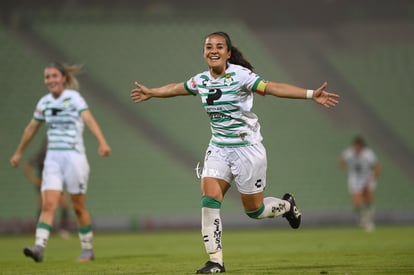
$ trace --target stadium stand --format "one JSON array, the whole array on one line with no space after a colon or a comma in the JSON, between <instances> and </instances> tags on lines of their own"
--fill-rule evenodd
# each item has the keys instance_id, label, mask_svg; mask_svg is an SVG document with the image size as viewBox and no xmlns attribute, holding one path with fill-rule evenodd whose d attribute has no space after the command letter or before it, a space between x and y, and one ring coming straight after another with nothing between
<instances>
[{"instance_id":1,"label":"stadium stand","mask_svg":"<svg viewBox=\"0 0 414 275\"><path fill-rule=\"evenodd\" d=\"M163 100L154 100L136 106L129 100L129 92L136 79L149 87L175 81L185 81L194 74L205 69L202 57L202 42L205 35L218 29L224 29L231 34L234 42L252 62L259 74L270 80L289 82L295 78L273 59L269 46L265 47L253 30L242 21L235 19L230 20L197 18L183 19L165 17L161 20L90 17L50 17L35 18L27 31L35 44L42 40L46 48L57 49L55 57L34 47L16 31L0 25L0 40L8 42L2 44L2 70L1 86L6 96L0 112L2 118L1 153L5 164L11 155L40 95L44 93L41 74L44 64L64 57L69 63L80 63L85 65L81 81L81 90L102 127L113 150L113 157L101 160L96 154L96 142L86 130L86 143L92 171L90 181L88 204L97 225L102 229L122 229L192 226L199 224L199 187L194 171L197 162L202 160L209 137L208 121L197 96ZM345 174L337 169L337 157L358 129L340 128L330 116L331 111L323 112L309 102L291 101L268 97L256 97L255 111L259 115L269 160L267 193L280 196L287 191L293 192L304 213L304 223L333 223L348 219L352 211L346 189ZM398 48L400 54L394 55L395 48L389 47L377 54L386 56L386 61L378 59L376 53L363 56L373 63L365 62L360 53L350 52L342 53L340 49L333 48L328 58L336 68L351 84L366 87L379 76L370 73L370 68L377 68L375 61L392 63L405 68L412 62L412 48ZM412 211L414 207L411 196L414 186L412 180L403 175L393 161L377 147L384 170L377 193L376 206L379 214L383 213L384 223L396 211ZM35 194L19 168L3 170L0 197L0 220L31 219L35 212ZM370 89L363 98L373 106L373 94L381 102L374 108L380 117L390 119L386 122L403 136L406 143L412 142L412 130L409 126L410 111L395 112L386 108L388 89ZM234 225L255 226L257 222L245 218L236 191L233 187L223 207L223 211ZM390 87L406 91L412 88L412 82L402 83L395 80ZM408 107L408 99L395 97L395 105ZM366 78L355 78L355 65L366 74ZM375 88L390 84L383 76L383 82L377 81ZM36 141L25 156L36 150ZM397 125L391 122L401 118L403 122ZM390 72L384 69L382 76ZM384 91L380 96L375 91Z\"/></svg>"}]
</instances>

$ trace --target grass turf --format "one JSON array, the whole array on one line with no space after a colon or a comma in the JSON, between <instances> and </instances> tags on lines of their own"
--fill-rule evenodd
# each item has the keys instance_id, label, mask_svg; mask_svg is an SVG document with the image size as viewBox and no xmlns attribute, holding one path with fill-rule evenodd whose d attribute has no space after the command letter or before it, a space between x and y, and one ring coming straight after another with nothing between
<instances>
[{"instance_id":1,"label":"grass turf","mask_svg":"<svg viewBox=\"0 0 414 275\"><path fill-rule=\"evenodd\" d=\"M358 228L308 228L293 230L277 228L273 229L228 230L224 231L223 240L225 261L228 274L414 274L414 226L396 227L380 227L371 233L367 233ZM76 263L76 259L80 251L78 239L75 235L69 240L64 240L55 235L51 237L45 256L45 262L37 263L23 256L22 249L25 245L33 243L33 236L0 236L0 274L191 274L207 260L199 231L177 231L122 233L110 234L96 233L94 241L96 260L88 263Z\"/></svg>"}]
</instances>

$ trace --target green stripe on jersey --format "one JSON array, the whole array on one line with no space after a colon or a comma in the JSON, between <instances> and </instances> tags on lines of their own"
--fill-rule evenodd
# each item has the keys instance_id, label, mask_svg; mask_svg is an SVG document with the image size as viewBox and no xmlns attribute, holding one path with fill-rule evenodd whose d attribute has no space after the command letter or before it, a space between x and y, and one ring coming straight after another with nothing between
<instances>
[{"instance_id":1,"label":"green stripe on jersey","mask_svg":"<svg viewBox=\"0 0 414 275\"><path fill-rule=\"evenodd\" d=\"M61 151L78 151L74 148L62 147L49 147L46 149L50 150Z\"/></svg>"},{"instance_id":2,"label":"green stripe on jersey","mask_svg":"<svg viewBox=\"0 0 414 275\"><path fill-rule=\"evenodd\" d=\"M81 109L77 112L80 114L85 111L90 109L88 108L83 108L85 109Z\"/></svg>"},{"instance_id":3,"label":"green stripe on jersey","mask_svg":"<svg viewBox=\"0 0 414 275\"><path fill-rule=\"evenodd\" d=\"M67 133L50 133L49 136L53 136L66 137L76 138L77 135L71 135Z\"/></svg>"},{"instance_id":4,"label":"green stripe on jersey","mask_svg":"<svg viewBox=\"0 0 414 275\"><path fill-rule=\"evenodd\" d=\"M233 129L243 127L247 125L244 123L237 123L239 124L234 124L227 126L217 126L212 124L211 127L215 129L225 129L223 130L229 129Z\"/></svg>"},{"instance_id":5,"label":"green stripe on jersey","mask_svg":"<svg viewBox=\"0 0 414 275\"><path fill-rule=\"evenodd\" d=\"M239 102L237 101L227 101L217 102L215 101L213 105L216 106L219 105L229 105L234 104ZM207 103L203 103L203 106L213 106L211 105L210 105Z\"/></svg>"},{"instance_id":6,"label":"green stripe on jersey","mask_svg":"<svg viewBox=\"0 0 414 275\"><path fill-rule=\"evenodd\" d=\"M217 118L215 119L216 118L211 118L211 122L215 123L220 122L230 121L234 119L233 118L228 116L226 117Z\"/></svg>"},{"instance_id":7,"label":"green stripe on jersey","mask_svg":"<svg viewBox=\"0 0 414 275\"><path fill-rule=\"evenodd\" d=\"M227 134L219 133L216 132L211 135L216 136L217 136L229 138L240 138L240 135L237 133L229 133Z\"/></svg>"},{"instance_id":8,"label":"green stripe on jersey","mask_svg":"<svg viewBox=\"0 0 414 275\"><path fill-rule=\"evenodd\" d=\"M228 90L230 91L222 91L222 95L231 94L237 94L237 91L233 90ZM204 97L208 97L211 93L208 92L204 93L200 92L200 95Z\"/></svg>"},{"instance_id":9,"label":"green stripe on jersey","mask_svg":"<svg viewBox=\"0 0 414 275\"><path fill-rule=\"evenodd\" d=\"M230 143L232 142L221 142L211 141L212 144L223 147L236 147L249 145L250 143L246 141L244 142Z\"/></svg>"},{"instance_id":10,"label":"green stripe on jersey","mask_svg":"<svg viewBox=\"0 0 414 275\"><path fill-rule=\"evenodd\" d=\"M213 89L224 88L222 89L237 85L238 84L240 83L238 82L232 82L231 84L227 85L219 84L221 85L211 85L205 86L201 84L202 85L198 84L197 86L198 88Z\"/></svg>"}]
</instances>

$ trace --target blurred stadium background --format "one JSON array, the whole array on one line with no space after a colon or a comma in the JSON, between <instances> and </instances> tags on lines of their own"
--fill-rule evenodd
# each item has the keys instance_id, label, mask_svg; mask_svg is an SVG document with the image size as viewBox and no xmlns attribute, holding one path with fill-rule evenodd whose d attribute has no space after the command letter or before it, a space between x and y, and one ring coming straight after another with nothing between
<instances>
[{"instance_id":1,"label":"blurred stadium background","mask_svg":"<svg viewBox=\"0 0 414 275\"><path fill-rule=\"evenodd\" d=\"M17 145L24 128L31 118L37 100L45 93L42 76L44 66L52 61L84 64L80 90L100 124L113 150L113 156L105 159L97 157L97 144L91 134L85 129L86 146L91 166L88 202L96 230L148 230L162 228L199 227L200 191L194 168L203 157L210 135L208 121L198 97L184 97L165 100L152 100L141 105L134 105L128 96L135 80L149 86L183 81L206 68L201 55L204 35L222 29L230 34L234 44L240 48L259 74L269 80L292 83L305 87L316 88L324 81L328 81L330 90L341 94L341 103L336 109L326 110L304 101L281 100L271 97L256 97L254 111L259 115L268 152L268 194L280 196L287 191L294 193L303 212L304 226L354 224L353 210L347 193L346 173L338 169L337 160L340 153L350 142L354 134L362 134L376 152L383 167L375 200L377 223L414 224L414 108L414 1L273 0L208 2L183 0L161 1L37 0L7 0L0 3L0 113L1 119L0 148L0 233L28 232L34 228L36 209L36 194L20 168L10 168L9 160ZM225 227L254 227L284 224L282 219L255 221L245 217L235 188L231 189L223 205ZM38 150L42 136L41 132L25 153L23 162Z\"/></svg>"}]
</instances>

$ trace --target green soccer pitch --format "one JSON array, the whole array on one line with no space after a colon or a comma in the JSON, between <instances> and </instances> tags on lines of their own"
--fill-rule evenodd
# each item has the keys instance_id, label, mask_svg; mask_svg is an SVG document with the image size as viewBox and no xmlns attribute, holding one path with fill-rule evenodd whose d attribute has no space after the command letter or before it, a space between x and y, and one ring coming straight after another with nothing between
<instances>
[{"instance_id":1,"label":"green soccer pitch","mask_svg":"<svg viewBox=\"0 0 414 275\"><path fill-rule=\"evenodd\" d=\"M297 230L281 228L257 230L226 230L223 235L224 257L227 274L414 274L414 227L409 226L379 227L373 232L368 233L358 228L305 228ZM192 231L168 231L125 233L110 234L106 233L96 233L94 241L96 260L88 263L77 263L76 259L80 251L80 247L77 236L73 235L71 239L65 240L56 235L52 235L45 256L45 262L37 263L23 256L22 248L33 243L33 236L0 236L0 274L193 274L196 269L202 266L207 259L205 254L201 236L197 229Z\"/></svg>"}]
</instances>

